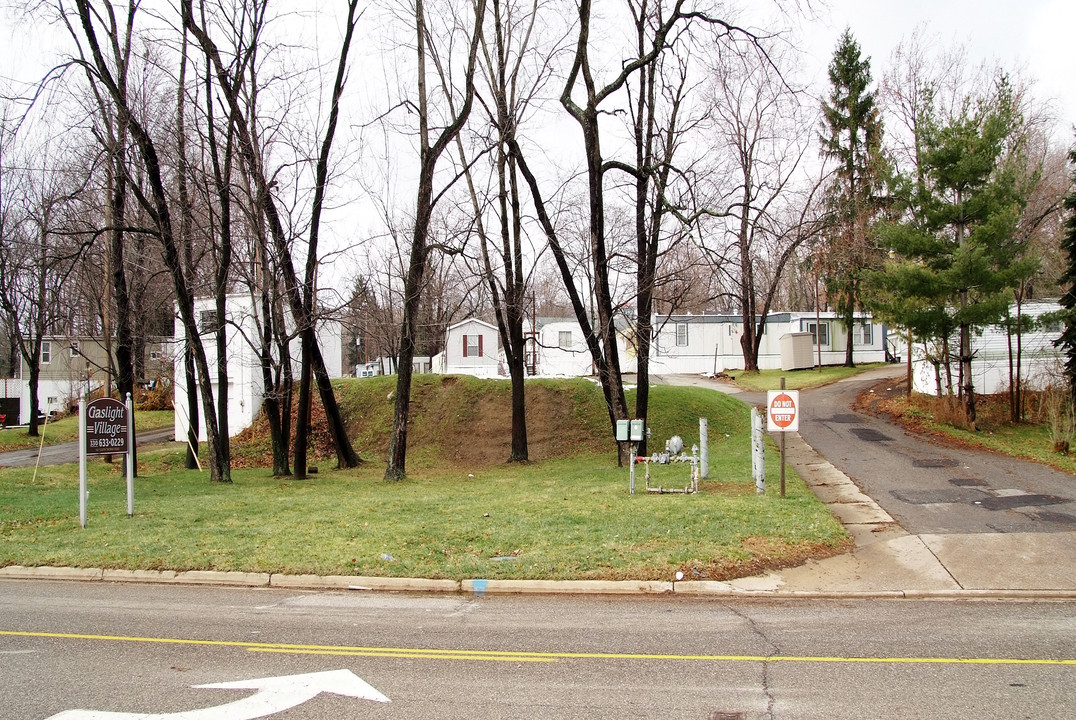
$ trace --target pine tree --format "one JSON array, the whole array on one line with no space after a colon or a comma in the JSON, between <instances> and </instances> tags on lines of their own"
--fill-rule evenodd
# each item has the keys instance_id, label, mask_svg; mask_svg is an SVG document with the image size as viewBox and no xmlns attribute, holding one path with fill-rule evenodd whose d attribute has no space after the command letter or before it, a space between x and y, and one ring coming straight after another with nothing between
<instances>
[{"instance_id":1,"label":"pine tree","mask_svg":"<svg viewBox=\"0 0 1076 720\"><path fill-rule=\"evenodd\" d=\"M889 316L920 334L930 332L944 349L940 360L948 364L948 344L955 333L958 345L959 383L967 423L974 428L976 419L975 394L971 370L973 333L979 328L999 322L1009 307L1009 294L1005 292L1026 269L1015 240L1015 228L1025 200L1017 169L1020 165L1021 122L1009 84L1002 77L992 95L967 103L960 115L941 122L935 117L924 117L924 150L916 179L905 182L911 189L909 219L884 229L885 244L904 259L871 278L878 285L877 305Z\"/></svg>"},{"instance_id":2,"label":"pine tree","mask_svg":"<svg viewBox=\"0 0 1076 720\"><path fill-rule=\"evenodd\" d=\"M826 269L829 288L837 294L837 303L846 332L846 366L854 366L853 347L854 313L861 306L860 287L864 269L878 267L884 258L875 241L871 227L882 206L881 190L886 169L882 148L883 127L871 85L870 58L864 58L850 30L846 29L839 41L828 70L831 87L828 101L822 104L824 123L821 138L823 154L837 162L836 177L828 192L828 204L834 219L834 231L826 251Z\"/></svg>"},{"instance_id":3,"label":"pine tree","mask_svg":"<svg viewBox=\"0 0 1076 720\"><path fill-rule=\"evenodd\" d=\"M1061 242L1061 249L1067 262L1066 269L1061 279L1062 286L1067 288L1060 300L1061 305L1066 308L1064 330L1056 343L1064 349L1066 355L1065 372L1074 397L1076 397L1076 143L1069 151L1070 164L1072 165L1072 181L1070 191L1064 200L1063 206L1067 214L1064 233Z\"/></svg>"}]
</instances>

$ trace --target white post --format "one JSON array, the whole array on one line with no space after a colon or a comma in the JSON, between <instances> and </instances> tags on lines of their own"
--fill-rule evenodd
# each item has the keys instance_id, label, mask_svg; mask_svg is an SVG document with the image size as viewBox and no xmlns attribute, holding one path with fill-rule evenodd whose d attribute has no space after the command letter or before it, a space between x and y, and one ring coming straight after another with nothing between
<instances>
[{"instance_id":1,"label":"white post","mask_svg":"<svg viewBox=\"0 0 1076 720\"><path fill-rule=\"evenodd\" d=\"M79 418L78 422L79 432L79 508L80 526L84 529L87 525L87 473L86 450L86 404L84 395L80 390L79 397Z\"/></svg>"},{"instance_id":2,"label":"white post","mask_svg":"<svg viewBox=\"0 0 1076 720\"><path fill-rule=\"evenodd\" d=\"M752 432L751 436L752 448L752 465L753 477L755 481L757 494L763 494L765 490L765 460L763 422L762 415L758 408L753 406L751 412Z\"/></svg>"},{"instance_id":3,"label":"white post","mask_svg":"<svg viewBox=\"0 0 1076 720\"><path fill-rule=\"evenodd\" d=\"M127 441L128 447L126 463L127 497L127 512L129 517L133 517L134 513L134 470L135 454L133 426L133 404L131 394L127 392L125 401L127 416Z\"/></svg>"},{"instance_id":4,"label":"white post","mask_svg":"<svg viewBox=\"0 0 1076 720\"><path fill-rule=\"evenodd\" d=\"M703 480L708 478L708 418L699 418L700 430L700 476Z\"/></svg>"}]
</instances>

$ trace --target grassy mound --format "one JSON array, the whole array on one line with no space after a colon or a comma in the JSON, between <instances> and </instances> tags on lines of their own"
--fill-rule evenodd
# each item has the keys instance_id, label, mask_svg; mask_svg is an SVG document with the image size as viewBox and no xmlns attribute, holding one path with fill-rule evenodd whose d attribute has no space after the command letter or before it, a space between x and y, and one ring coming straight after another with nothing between
<instances>
[{"instance_id":1,"label":"grassy mound","mask_svg":"<svg viewBox=\"0 0 1076 720\"><path fill-rule=\"evenodd\" d=\"M511 387L508 381L475 378L468 376L417 375L412 386L408 442L408 467L420 468L448 464L461 467L484 468L504 463L511 452ZM536 461L606 453L616 457L610 422L600 387L586 379L534 379L526 383L527 423L529 458ZM648 424L652 431L651 448L661 450L667 437L680 434L687 449L699 441L699 417L708 417L711 437L744 432L748 422L747 408L741 403L714 391L687 387L657 386L651 389ZM378 463L386 460L390 440L396 377L337 380L334 386L354 448L363 459ZM250 428L233 440L232 450L235 467L270 467L271 449L266 421L261 415ZM321 406L315 401L311 444L313 457L325 460L335 457ZM635 390L628 392L629 407L635 407Z\"/></svg>"}]
</instances>

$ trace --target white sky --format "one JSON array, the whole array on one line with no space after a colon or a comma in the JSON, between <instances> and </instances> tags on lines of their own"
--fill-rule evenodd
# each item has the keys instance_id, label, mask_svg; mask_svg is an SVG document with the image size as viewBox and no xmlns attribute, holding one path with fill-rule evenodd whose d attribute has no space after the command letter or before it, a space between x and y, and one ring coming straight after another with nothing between
<instances>
[{"instance_id":1,"label":"white sky","mask_svg":"<svg viewBox=\"0 0 1076 720\"><path fill-rule=\"evenodd\" d=\"M872 57L872 68L876 80L880 77L893 49L920 24L925 24L927 33L941 42L966 45L972 62L997 60L1008 69L1024 68L1028 77L1036 79L1035 96L1042 100L1055 98L1058 118L1057 139L1067 145L1073 142L1072 126L1076 123L1076 45L1071 37L1076 28L1076 0L827 0L828 7L818 7L819 20L806 27L804 35L811 53L825 69L839 36L848 25L866 55ZM826 81L823 73L814 81L821 87Z\"/></svg>"}]
</instances>

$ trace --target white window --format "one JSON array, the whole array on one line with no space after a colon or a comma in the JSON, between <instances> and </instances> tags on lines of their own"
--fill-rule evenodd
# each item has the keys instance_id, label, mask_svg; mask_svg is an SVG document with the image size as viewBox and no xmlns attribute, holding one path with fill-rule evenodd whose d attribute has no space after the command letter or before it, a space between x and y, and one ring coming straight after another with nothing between
<instances>
[{"instance_id":1,"label":"white window","mask_svg":"<svg viewBox=\"0 0 1076 720\"><path fill-rule=\"evenodd\" d=\"M572 345L572 331L560 331L558 334L558 347L564 349L569 349Z\"/></svg>"},{"instance_id":2,"label":"white window","mask_svg":"<svg viewBox=\"0 0 1076 720\"><path fill-rule=\"evenodd\" d=\"M873 327L871 323L867 322L858 322L853 327L853 345L873 345Z\"/></svg>"},{"instance_id":3,"label":"white window","mask_svg":"<svg viewBox=\"0 0 1076 720\"><path fill-rule=\"evenodd\" d=\"M54 405L58 404L58 397L54 396L49 396L46 400L46 404L52 406L50 405Z\"/></svg>"},{"instance_id":4,"label":"white window","mask_svg":"<svg viewBox=\"0 0 1076 720\"><path fill-rule=\"evenodd\" d=\"M818 324L814 322L808 322L806 330L812 334L812 340L814 345L820 345L824 347L830 345L829 334L829 323L825 322Z\"/></svg>"},{"instance_id":5,"label":"white window","mask_svg":"<svg viewBox=\"0 0 1076 720\"><path fill-rule=\"evenodd\" d=\"M675 328L676 332L676 346L681 347L686 347L689 343L689 327L687 323L677 323Z\"/></svg>"},{"instance_id":6,"label":"white window","mask_svg":"<svg viewBox=\"0 0 1076 720\"><path fill-rule=\"evenodd\" d=\"M159 360L161 356L161 355L160 351L153 350L155 351L150 351L150 359L153 360Z\"/></svg>"},{"instance_id":7,"label":"white window","mask_svg":"<svg viewBox=\"0 0 1076 720\"><path fill-rule=\"evenodd\" d=\"M40 363L43 365L51 363L51 342L47 341L43 341L41 345Z\"/></svg>"},{"instance_id":8,"label":"white window","mask_svg":"<svg viewBox=\"0 0 1076 720\"><path fill-rule=\"evenodd\" d=\"M80 355L80 345L79 341L71 341L69 346L70 350L70 357L74 358Z\"/></svg>"},{"instance_id":9,"label":"white window","mask_svg":"<svg viewBox=\"0 0 1076 720\"><path fill-rule=\"evenodd\" d=\"M483 353L483 339L481 335L463 335L463 357L481 357Z\"/></svg>"}]
</instances>

